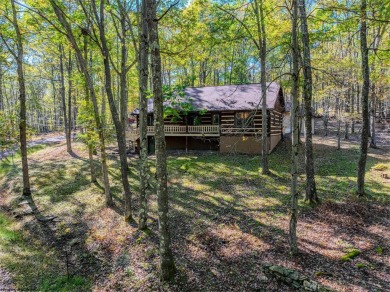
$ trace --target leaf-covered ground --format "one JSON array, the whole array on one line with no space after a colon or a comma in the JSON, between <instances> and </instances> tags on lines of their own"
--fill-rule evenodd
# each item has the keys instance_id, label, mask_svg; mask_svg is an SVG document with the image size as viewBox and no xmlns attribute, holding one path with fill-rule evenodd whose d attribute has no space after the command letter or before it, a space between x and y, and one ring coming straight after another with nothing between
<instances>
[{"instance_id":1,"label":"leaf-covered ground","mask_svg":"<svg viewBox=\"0 0 390 292\"><path fill-rule=\"evenodd\" d=\"M1 216L0 221L0 275L7 272L13 277L7 285L14 285L20 290L65 291L97 290L154 291L158 290L179 291L289 291L288 287L271 279L266 280L261 272L262 263L272 263L300 270L322 284L339 291L385 291L390 289L390 179L390 157L386 149L370 150L367 166L367 184L368 198L359 201L355 196L356 166L359 154L358 144L342 140L342 150L335 149L335 139L316 136L315 143L317 189L322 200L321 206L311 208L301 200L298 230L300 257L291 259L288 252L288 225L290 150L288 142L282 142L270 157L271 176L261 175L260 156L224 155L213 153L171 154L168 161L172 244L178 272L174 284L161 284L158 277L158 249L156 199L152 189L149 198L150 217L149 221L150 231L139 232L135 223L128 225L123 222L119 166L115 152L110 155L110 176L116 207L112 209L105 208L101 182L93 185L89 181L89 170L86 152L81 144L75 143L73 156L66 153L66 147L61 143L44 148L31 149L30 166L34 201L20 200L21 190L20 163L16 157L15 164L7 160L0 161ZM133 156L129 160L135 207L137 211L137 159ZM304 176L300 175L301 193L304 186ZM300 160L303 174L303 155Z\"/></svg>"}]
</instances>

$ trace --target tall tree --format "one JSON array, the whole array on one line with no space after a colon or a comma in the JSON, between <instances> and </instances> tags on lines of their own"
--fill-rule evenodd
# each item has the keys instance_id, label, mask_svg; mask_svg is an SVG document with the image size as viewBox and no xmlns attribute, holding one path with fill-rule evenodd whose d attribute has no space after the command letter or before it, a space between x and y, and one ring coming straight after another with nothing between
<instances>
[{"instance_id":1,"label":"tall tree","mask_svg":"<svg viewBox=\"0 0 390 292\"><path fill-rule=\"evenodd\" d=\"M168 210L167 168L166 147L164 128L164 120L163 103L162 86L161 59L158 30L157 5L157 0L147 0L148 13L149 42L151 54L151 72L154 103L154 119L155 139L156 161L157 197L159 225L160 249L160 262L161 278L164 280L171 280L176 272L171 246L171 238L169 229Z\"/></svg>"},{"instance_id":2,"label":"tall tree","mask_svg":"<svg viewBox=\"0 0 390 292\"><path fill-rule=\"evenodd\" d=\"M139 57L138 63L139 79L139 90L140 94L139 101L140 145L140 204L139 227L141 230L147 228L147 199L148 177L148 154L147 131L147 108L148 86L148 80L149 76L148 67L149 67L148 60L149 47L148 38L148 19L150 18L147 13L149 11L147 7L148 0L142 0L141 7L140 32L139 43L139 49L138 53Z\"/></svg>"},{"instance_id":3,"label":"tall tree","mask_svg":"<svg viewBox=\"0 0 390 292\"><path fill-rule=\"evenodd\" d=\"M292 104L291 108L292 112L292 139L291 184L291 210L289 230L290 253L295 256L298 252L296 229L297 225L298 209L298 199L299 195L297 186L298 176L299 132L299 123L298 119L299 111L298 97L299 91L299 61L298 28L298 0L292 0L292 44L291 48L292 52L292 87L291 92L292 100Z\"/></svg>"},{"instance_id":4,"label":"tall tree","mask_svg":"<svg viewBox=\"0 0 390 292\"><path fill-rule=\"evenodd\" d=\"M94 17L98 27L100 42L99 47L103 58L103 62L105 79L105 88L108 99L110 109L116 132L116 135L121 168L121 177L124 190L125 212L125 220L129 222L132 218L131 201L131 193L128 178L128 167L126 151L125 129L117 109L112 88L112 78L110 62L110 58L105 29L105 15L104 0L100 0L99 11L95 0L91 0ZM122 97L126 95L126 89L127 85L125 79L121 87L125 91L122 95ZM127 104L122 104L122 110L124 107L127 111Z\"/></svg>"},{"instance_id":5,"label":"tall tree","mask_svg":"<svg viewBox=\"0 0 390 292\"><path fill-rule=\"evenodd\" d=\"M298 7L299 5L303 51L303 73L304 79L303 92L303 96L305 112L305 128L306 132L305 149L306 182L306 199L311 203L315 203L319 201L317 194L315 179L314 160L313 154L312 131L312 121L313 117L312 106L312 91L313 83L312 79L311 58L309 34L308 30L306 10L305 0L299 0Z\"/></svg>"},{"instance_id":6,"label":"tall tree","mask_svg":"<svg viewBox=\"0 0 390 292\"><path fill-rule=\"evenodd\" d=\"M69 121L67 111L66 102L66 98L65 81L64 64L65 52L62 44L60 44L59 47L60 68L60 72L61 92L61 97L63 112L64 124L64 128L66 140L67 148L67 152L70 153L72 152L71 145L71 135L69 125Z\"/></svg>"},{"instance_id":7,"label":"tall tree","mask_svg":"<svg viewBox=\"0 0 390 292\"><path fill-rule=\"evenodd\" d=\"M89 120L88 119L86 127L87 135L87 140L88 154L89 162L91 177L91 182L94 183L96 182L96 171L95 169L93 156L94 146L91 142L92 140L92 127L93 121ZM90 93L88 86L88 85L85 81L84 85L85 95L85 105L87 109L91 108ZM84 35L83 38L83 56L84 60L88 60L88 40L86 35Z\"/></svg>"},{"instance_id":8,"label":"tall tree","mask_svg":"<svg viewBox=\"0 0 390 292\"><path fill-rule=\"evenodd\" d=\"M268 155L269 148L268 143L268 116L266 96L267 89L266 80L266 33L265 24L264 9L263 0L255 0L254 3L255 8L254 8L256 19L258 39L258 43L260 46L259 53L261 69L261 80L262 120L262 174L269 174Z\"/></svg>"},{"instance_id":9,"label":"tall tree","mask_svg":"<svg viewBox=\"0 0 390 292\"><path fill-rule=\"evenodd\" d=\"M17 64L17 70L19 89L19 94L20 110L19 114L20 146L22 162L23 184L23 196L31 196L31 192L29 174L28 160L27 153L27 127L26 104L26 90L24 72L23 64L24 60L24 52L22 35L19 26L17 12L14 0L11 0L12 12L12 24L14 28L16 36L15 40L16 44L16 53L11 48L9 50L16 60ZM5 43L9 49L10 47Z\"/></svg>"},{"instance_id":10,"label":"tall tree","mask_svg":"<svg viewBox=\"0 0 390 292\"><path fill-rule=\"evenodd\" d=\"M361 101L363 122L361 135L360 156L358 164L357 189L357 194L362 197L365 193L364 187L365 181L365 171L368 148L369 120L369 107L368 103L370 84L370 78L368 58L367 33L367 0L361 0L360 15L360 33L361 49L362 67L361 67L363 79L362 92L362 99Z\"/></svg>"},{"instance_id":11,"label":"tall tree","mask_svg":"<svg viewBox=\"0 0 390 292\"><path fill-rule=\"evenodd\" d=\"M57 17L57 18L65 32L66 36L76 53L77 60L80 66L80 68L84 76L86 84L88 88L92 102L94 111L94 117L99 137L102 168L104 187L105 191L106 203L107 206L111 206L113 204L110 190L110 186L108 174L107 162L107 158L105 146L105 141L104 132L102 124L100 117L96 93L94 86L93 80L88 69L87 60L83 56L82 52L77 42L75 37L71 26L66 15L59 5L56 0L50 0L50 3Z\"/></svg>"},{"instance_id":12,"label":"tall tree","mask_svg":"<svg viewBox=\"0 0 390 292\"><path fill-rule=\"evenodd\" d=\"M68 59L67 69L68 77L68 131L68 135L69 145L68 152L72 152L71 140L72 124L72 76L71 78L72 72L72 53L70 49L69 48ZM76 119L75 115L73 118Z\"/></svg>"}]
</instances>

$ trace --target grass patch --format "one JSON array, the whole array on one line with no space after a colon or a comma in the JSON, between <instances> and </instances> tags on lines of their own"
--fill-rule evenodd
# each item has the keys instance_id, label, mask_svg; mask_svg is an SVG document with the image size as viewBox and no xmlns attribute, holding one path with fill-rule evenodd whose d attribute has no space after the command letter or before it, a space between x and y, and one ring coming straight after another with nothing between
<instances>
[{"instance_id":1,"label":"grass patch","mask_svg":"<svg viewBox=\"0 0 390 292\"><path fill-rule=\"evenodd\" d=\"M12 155L10 155L0 160L0 174L6 174L14 169L17 169L18 165L18 161L21 159L20 149L19 149ZM32 154L49 146L47 145L41 144L30 147L26 149L28 154Z\"/></svg>"},{"instance_id":2,"label":"grass patch","mask_svg":"<svg viewBox=\"0 0 390 292\"><path fill-rule=\"evenodd\" d=\"M12 224L11 226L12 221L7 217L3 214L0 213L0 242L2 242L2 244L0 244L0 246L12 243L16 243L21 240L21 233L16 231L12 230Z\"/></svg>"},{"instance_id":3,"label":"grass patch","mask_svg":"<svg viewBox=\"0 0 390 292\"><path fill-rule=\"evenodd\" d=\"M58 271L58 264L55 260L56 256L54 251L48 248L43 244L27 237L22 230L20 230L17 223L5 214L0 213L0 262L2 266L13 275L13 279L15 282L17 289L23 291L40 291L39 287L41 280L56 271Z\"/></svg>"},{"instance_id":4,"label":"grass patch","mask_svg":"<svg viewBox=\"0 0 390 292\"><path fill-rule=\"evenodd\" d=\"M384 171L389 169L389 166L383 163L379 163L377 164L372 168L375 170L380 171Z\"/></svg>"},{"instance_id":5,"label":"grass patch","mask_svg":"<svg viewBox=\"0 0 390 292\"><path fill-rule=\"evenodd\" d=\"M352 249L348 251L349 252L342 256L341 257L340 259L345 262L348 261L349 261L354 258L361 254L361 251L357 249Z\"/></svg>"},{"instance_id":6,"label":"grass patch","mask_svg":"<svg viewBox=\"0 0 390 292\"><path fill-rule=\"evenodd\" d=\"M364 268L367 266L363 263L360 263L360 262L356 264L356 267L360 269Z\"/></svg>"},{"instance_id":7,"label":"grass patch","mask_svg":"<svg viewBox=\"0 0 390 292\"><path fill-rule=\"evenodd\" d=\"M378 255L382 255L383 251L383 248L381 246L377 246L379 247L376 247L375 251Z\"/></svg>"},{"instance_id":8,"label":"grass patch","mask_svg":"<svg viewBox=\"0 0 390 292\"><path fill-rule=\"evenodd\" d=\"M82 277L78 276L73 276L68 279L65 275L60 277L43 279L41 286L39 290L42 291L46 292L53 291L63 292L74 291L87 291L91 290L91 283L86 279Z\"/></svg>"}]
</instances>

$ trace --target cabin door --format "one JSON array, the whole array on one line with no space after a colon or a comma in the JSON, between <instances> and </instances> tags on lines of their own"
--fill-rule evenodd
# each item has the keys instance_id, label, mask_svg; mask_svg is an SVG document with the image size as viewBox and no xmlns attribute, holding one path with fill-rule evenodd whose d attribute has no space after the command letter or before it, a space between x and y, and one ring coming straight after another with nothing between
<instances>
[{"instance_id":1,"label":"cabin door","mask_svg":"<svg viewBox=\"0 0 390 292\"><path fill-rule=\"evenodd\" d=\"M155 154L155 137L153 136L148 136L148 154Z\"/></svg>"}]
</instances>

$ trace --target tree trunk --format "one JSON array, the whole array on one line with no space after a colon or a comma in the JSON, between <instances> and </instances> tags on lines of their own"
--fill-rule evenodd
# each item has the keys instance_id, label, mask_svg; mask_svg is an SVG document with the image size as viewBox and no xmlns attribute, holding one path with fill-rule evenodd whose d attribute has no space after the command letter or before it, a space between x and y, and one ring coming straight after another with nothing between
<instances>
[{"instance_id":1,"label":"tree trunk","mask_svg":"<svg viewBox=\"0 0 390 292\"><path fill-rule=\"evenodd\" d=\"M148 24L147 22L148 18L147 0L142 0L140 30L140 38L138 67L139 73L139 89L140 95L139 106L140 114L139 112L140 146L140 202L139 225L139 229L147 229L147 199L148 177L148 154L147 131L147 107L148 85L148 54L149 50L148 35Z\"/></svg>"},{"instance_id":2,"label":"tree trunk","mask_svg":"<svg viewBox=\"0 0 390 292\"><path fill-rule=\"evenodd\" d=\"M62 26L66 33L67 38L76 52L76 56L82 72L85 78L85 81L88 87L94 111L94 117L99 136L102 168L105 193L105 198L111 198L110 189L109 178L108 178L107 159L105 144L104 131L101 123L98 106L96 94L94 87L93 80L88 70L87 63L86 59L84 59L80 49L73 34L72 29L65 16L63 12L60 8L55 0L49 0L57 17ZM106 204L110 204L110 202L106 200Z\"/></svg>"},{"instance_id":3,"label":"tree trunk","mask_svg":"<svg viewBox=\"0 0 390 292\"><path fill-rule=\"evenodd\" d=\"M72 68L72 57L71 52L69 49L68 60L68 64L67 68L68 74L68 123L69 147L69 151L72 152L71 143L72 123L72 80L71 76Z\"/></svg>"},{"instance_id":4,"label":"tree trunk","mask_svg":"<svg viewBox=\"0 0 390 292\"><path fill-rule=\"evenodd\" d=\"M158 30L158 22L156 13L157 7L157 0L148 0L148 7L150 18L148 18L149 36L149 41L151 52L151 71L153 84L154 108L155 141L156 159L157 199L158 207L159 228L160 246L160 260L161 278L164 280L172 280L175 273L175 268L171 246L171 242L168 217L168 201L167 178L166 147L164 129L163 106L161 67L161 61L159 41Z\"/></svg>"},{"instance_id":5,"label":"tree trunk","mask_svg":"<svg viewBox=\"0 0 390 292\"><path fill-rule=\"evenodd\" d=\"M362 115L363 121L361 137L360 156L358 164L357 189L358 187L357 194L362 197L365 193L364 187L365 181L365 170L368 148L369 115L368 104L368 100L370 83L369 68L368 59L367 36L367 26L366 22L367 14L367 5L366 0L361 0L360 19L361 26L360 31L361 46L362 66L363 83L362 90Z\"/></svg>"},{"instance_id":6,"label":"tree trunk","mask_svg":"<svg viewBox=\"0 0 390 292\"><path fill-rule=\"evenodd\" d=\"M60 64L60 70L61 90L61 97L63 114L64 122L64 128L66 140L67 148L67 152L70 153L72 152L71 147L71 143L69 127L68 122L67 112L66 103L65 84L64 69L63 58L64 60L64 50L62 45L59 46Z\"/></svg>"},{"instance_id":7,"label":"tree trunk","mask_svg":"<svg viewBox=\"0 0 390 292\"><path fill-rule=\"evenodd\" d=\"M298 134L299 130L298 120L299 108L298 102L299 86L299 70L298 65L299 55L297 31L298 13L297 0L292 0L292 55L292 88L291 92L292 98L292 139L292 150L291 173L291 212L289 226L289 235L290 251L293 256L297 255L298 251L296 230L298 213L298 197L299 195L297 187L298 173L298 151L299 138Z\"/></svg>"},{"instance_id":8,"label":"tree trunk","mask_svg":"<svg viewBox=\"0 0 390 292\"><path fill-rule=\"evenodd\" d=\"M351 105L351 112L352 116L351 127L351 134L354 134L355 132L355 119L354 115L355 111L355 97L354 86L352 83L352 88Z\"/></svg>"},{"instance_id":9,"label":"tree trunk","mask_svg":"<svg viewBox=\"0 0 390 292\"><path fill-rule=\"evenodd\" d=\"M105 34L104 19L104 8L103 1L100 2L100 7L99 16L98 14L94 0L92 3L99 31L101 46L101 52L103 57L105 80L105 87L107 95L112 118L115 127L119 154L120 158L121 174L122 182L124 189L125 211L125 221L129 222L132 218L131 201L131 192L127 174L128 168L126 150L125 130L122 123L116 106L112 89L112 80L109 56L109 51ZM126 79L121 80L121 93L123 99L127 100L127 89ZM127 105L123 104L124 110L127 110Z\"/></svg>"},{"instance_id":10,"label":"tree trunk","mask_svg":"<svg viewBox=\"0 0 390 292\"><path fill-rule=\"evenodd\" d=\"M372 117L371 124L371 133L370 144L370 148L374 148L375 149L377 148L376 141L376 132L375 125L376 107L376 101L375 88L375 84L373 84L372 87L372 98L371 115L371 119Z\"/></svg>"},{"instance_id":11,"label":"tree trunk","mask_svg":"<svg viewBox=\"0 0 390 292\"><path fill-rule=\"evenodd\" d=\"M337 128L337 135L336 133L337 137L337 150L340 150L341 146L340 141L341 143L340 139L341 135L340 130L341 126L340 113L341 112L340 107L340 102L339 97L336 97L336 112Z\"/></svg>"},{"instance_id":12,"label":"tree trunk","mask_svg":"<svg viewBox=\"0 0 390 292\"><path fill-rule=\"evenodd\" d=\"M303 71L304 79L303 94L305 113L306 116L305 121L305 154L306 176L306 195L305 200L307 200L311 203L315 203L319 202L317 195L314 165L312 135L312 121L313 117L312 100L312 80L311 61L310 44L305 4L305 0L299 0L299 6L301 25L302 36L303 52Z\"/></svg>"},{"instance_id":13,"label":"tree trunk","mask_svg":"<svg viewBox=\"0 0 390 292\"><path fill-rule=\"evenodd\" d=\"M52 73L51 77L51 81L53 98L53 114L52 119L53 117L52 128L54 130L56 130L56 125L57 117L56 113L57 109L56 104L56 90L55 81L54 66L52 66L51 69L51 73Z\"/></svg>"},{"instance_id":14,"label":"tree trunk","mask_svg":"<svg viewBox=\"0 0 390 292\"><path fill-rule=\"evenodd\" d=\"M92 125L88 122L86 132L87 130L88 150L88 154L89 162L91 177L91 182L94 183L96 182L96 174L93 157L93 146L90 142L92 138L91 137ZM85 82L85 97L86 105L89 109L91 105L90 97L90 93L88 87L88 86ZM84 41L83 56L84 60L87 60L88 56L88 43L85 35L84 37Z\"/></svg>"},{"instance_id":15,"label":"tree trunk","mask_svg":"<svg viewBox=\"0 0 390 292\"><path fill-rule=\"evenodd\" d=\"M12 10L13 16L12 23L14 27L16 34L16 40L17 52L15 56L17 64L17 70L19 89L20 115L19 129L20 131L20 146L22 162L23 184L23 196L31 196L29 173L28 161L27 154L27 128L26 105L26 93L24 73L23 65L24 53L23 46L22 37L19 26L18 21L17 13L14 0L11 0Z\"/></svg>"},{"instance_id":16,"label":"tree trunk","mask_svg":"<svg viewBox=\"0 0 390 292\"><path fill-rule=\"evenodd\" d=\"M3 77L2 64L0 61L0 111L4 111L4 105L3 88Z\"/></svg>"},{"instance_id":17,"label":"tree trunk","mask_svg":"<svg viewBox=\"0 0 390 292\"><path fill-rule=\"evenodd\" d=\"M324 104L324 113L323 117L324 131L324 136L328 136L328 124L329 118L328 105L325 106L325 101Z\"/></svg>"},{"instance_id":18,"label":"tree trunk","mask_svg":"<svg viewBox=\"0 0 390 292\"><path fill-rule=\"evenodd\" d=\"M266 79L266 37L265 22L263 4L263 0L260 0L260 4L257 0L255 2L256 18L258 33L258 42L260 46L260 51L261 75L262 109L262 174L269 174L268 155L269 148L268 143L268 117L266 95L267 90Z\"/></svg>"},{"instance_id":19,"label":"tree trunk","mask_svg":"<svg viewBox=\"0 0 390 292\"><path fill-rule=\"evenodd\" d=\"M360 114L360 98L361 100L360 93L360 86L361 85L357 84L357 92L356 97L357 109L357 113Z\"/></svg>"}]
</instances>

